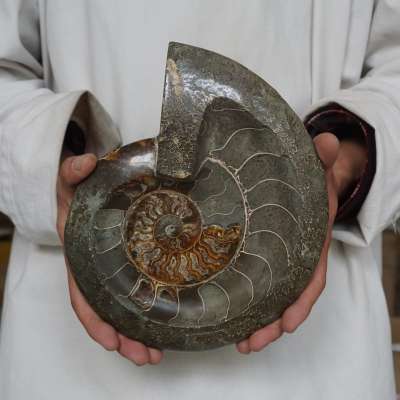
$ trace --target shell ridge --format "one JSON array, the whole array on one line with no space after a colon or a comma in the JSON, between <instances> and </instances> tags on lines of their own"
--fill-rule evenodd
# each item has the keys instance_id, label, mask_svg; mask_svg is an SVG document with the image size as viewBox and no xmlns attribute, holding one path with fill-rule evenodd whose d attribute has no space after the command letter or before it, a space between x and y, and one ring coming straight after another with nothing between
<instances>
[{"instance_id":1,"label":"shell ridge","mask_svg":"<svg viewBox=\"0 0 400 400\"><path fill-rule=\"evenodd\" d=\"M250 283L251 289L251 298L246 307L242 310L239 312L242 312L248 308L249 308L254 299L254 285L251 279L244 273L238 270L233 266L231 264L230 269L244 277Z\"/></svg>"},{"instance_id":2,"label":"shell ridge","mask_svg":"<svg viewBox=\"0 0 400 400\"><path fill-rule=\"evenodd\" d=\"M249 255L254 256L262 260L268 267L269 273L270 273L269 286L266 294L264 295L266 296L268 295L272 287L273 278L273 274L272 269L269 263L263 256L243 250L242 249L241 253Z\"/></svg>"},{"instance_id":3,"label":"shell ridge","mask_svg":"<svg viewBox=\"0 0 400 400\"><path fill-rule=\"evenodd\" d=\"M303 197L302 195L295 187L288 183L280 179L274 178L265 178L255 184L248 189L245 189L245 194L248 194L258 186L266 182L277 182L281 183L285 185L291 189L297 194L299 195L303 202Z\"/></svg>"},{"instance_id":4,"label":"shell ridge","mask_svg":"<svg viewBox=\"0 0 400 400\"><path fill-rule=\"evenodd\" d=\"M214 281L212 281L208 283L212 285L213 285L220 289L224 294L226 297L228 301L228 304L225 316L223 319L226 320L228 319L228 317L230 309L231 302L230 297L226 290L221 285Z\"/></svg>"},{"instance_id":5,"label":"shell ridge","mask_svg":"<svg viewBox=\"0 0 400 400\"><path fill-rule=\"evenodd\" d=\"M293 220L299 227L299 223L295 216L294 216L292 212L291 212L285 207L279 204L273 203L267 203L250 210L249 216L251 216L256 212L261 209L268 207L277 207L284 210Z\"/></svg>"},{"instance_id":6,"label":"shell ridge","mask_svg":"<svg viewBox=\"0 0 400 400\"><path fill-rule=\"evenodd\" d=\"M130 264L129 262L126 262L123 266L118 268L115 272L110 275L107 276L103 278L101 282L104 284L106 281L111 279L121 272L127 265L131 265Z\"/></svg>"}]
</instances>

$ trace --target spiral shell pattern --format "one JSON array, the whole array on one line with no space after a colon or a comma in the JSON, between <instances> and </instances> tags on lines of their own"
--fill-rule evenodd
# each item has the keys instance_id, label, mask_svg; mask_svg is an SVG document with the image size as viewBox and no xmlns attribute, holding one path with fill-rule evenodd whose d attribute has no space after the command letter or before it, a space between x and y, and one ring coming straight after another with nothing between
<instances>
[{"instance_id":1,"label":"spiral shell pattern","mask_svg":"<svg viewBox=\"0 0 400 400\"><path fill-rule=\"evenodd\" d=\"M159 136L120 147L99 160L95 172L77 188L65 229L65 249L72 271L83 294L99 316L125 335L153 347L181 350L200 350L213 348L242 340L258 329L280 318L285 309L296 300L306 286L317 264L325 238L328 218L327 196L323 169L301 121L273 88L252 72L234 61L209 51L177 43L170 43L168 50Z\"/></svg>"},{"instance_id":2,"label":"spiral shell pattern","mask_svg":"<svg viewBox=\"0 0 400 400\"><path fill-rule=\"evenodd\" d=\"M183 194L165 190L150 193L137 201L128 212L127 224L127 250L133 263L144 273L151 278L166 285L179 286L188 286L207 279L226 266L234 254L240 234L240 227L233 226L228 229L224 229L219 226L209 226L203 229L200 214L193 202Z\"/></svg>"},{"instance_id":3,"label":"spiral shell pattern","mask_svg":"<svg viewBox=\"0 0 400 400\"><path fill-rule=\"evenodd\" d=\"M220 324L238 316L270 295L275 285L285 280L299 255L302 233L300 217L302 197L296 186L296 173L279 140L268 127L263 126L248 113L235 103L214 102L206 113L201 145L210 149L200 166L196 181L189 184L164 181L153 176L145 176L115 190L104 207L96 213L96 255L99 264L112 268L103 281L121 301L131 301L151 320L171 326L196 327ZM236 120L239 116L241 125L232 131L227 128L226 120Z\"/></svg>"}]
</instances>

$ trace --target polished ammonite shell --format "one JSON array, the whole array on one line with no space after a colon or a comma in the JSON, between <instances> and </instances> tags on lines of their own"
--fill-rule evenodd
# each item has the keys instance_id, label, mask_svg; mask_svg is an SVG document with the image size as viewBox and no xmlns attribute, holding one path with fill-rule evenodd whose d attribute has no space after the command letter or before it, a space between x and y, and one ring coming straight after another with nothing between
<instances>
[{"instance_id":1,"label":"polished ammonite shell","mask_svg":"<svg viewBox=\"0 0 400 400\"><path fill-rule=\"evenodd\" d=\"M168 55L160 136L121 147L101 159L94 173L78 188L72 205L65 232L66 253L79 287L98 314L125 335L155 347L184 350L201 350L239 341L261 327L275 320L297 298L308 282L319 257L325 235L327 220L327 200L323 171L310 139L297 116L270 86L239 64L214 53L187 45L170 43Z\"/></svg>"}]
</instances>

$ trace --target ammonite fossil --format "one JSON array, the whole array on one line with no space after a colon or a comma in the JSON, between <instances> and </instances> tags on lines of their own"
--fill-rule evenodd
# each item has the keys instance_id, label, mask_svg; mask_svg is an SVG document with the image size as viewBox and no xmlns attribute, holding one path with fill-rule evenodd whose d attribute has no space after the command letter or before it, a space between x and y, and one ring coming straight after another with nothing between
<instances>
[{"instance_id":1,"label":"ammonite fossil","mask_svg":"<svg viewBox=\"0 0 400 400\"><path fill-rule=\"evenodd\" d=\"M239 341L277 318L304 290L318 261L327 227L327 199L323 169L311 141L300 120L273 88L243 66L216 53L183 44L171 43L168 50L160 134L154 139L143 140L120 148L100 159L94 173L77 189L66 226L65 237L66 254L79 287L97 313L125 335L151 346L165 349L192 350L208 349Z\"/></svg>"}]
</instances>

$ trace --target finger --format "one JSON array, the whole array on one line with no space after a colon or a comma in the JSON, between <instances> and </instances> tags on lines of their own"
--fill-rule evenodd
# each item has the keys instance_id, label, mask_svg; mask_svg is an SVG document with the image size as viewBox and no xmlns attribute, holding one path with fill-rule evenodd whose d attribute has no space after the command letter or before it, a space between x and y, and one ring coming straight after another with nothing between
<instances>
[{"instance_id":1,"label":"finger","mask_svg":"<svg viewBox=\"0 0 400 400\"><path fill-rule=\"evenodd\" d=\"M244 340L236 344L236 347L238 351L242 354L249 354L250 352L249 340L247 339Z\"/></svg>"},{"instance_id":2,"label":"finger","mask_svg":"<svg viewBox=\"0 0 400 400\"><path fill-rule=\"evenodd\" d=\"M325 132L318 135L314 138L314 144L316 148L318 154L325 168L328 169L332 167L336 160L338 156L339 151L340 143L337 137L331 133Z\"/></svg>"},{"instance_id":3,"label":"finger","mask_svg":"<svg viewBox=\"0 0 400 400\"><path fill-rule=\"evenodd\" d=\"M309 315L313 306L321 294L324 289L326 284L327 262L330 239L330 232L325 241L321 254L319 262L314 272L310 282L304 291L296 301L296 302L286 309L282 318L282 327L283 331L290 333L294 332L298 327Z\"/></svg>"},{"instance_id":4,"label":"finger","mask_svg":"<svg viewBox=\"0 0 400 400\"><path fill-rule=\"evenodd\" d=\"M79 289L71 273L68 268L68 279L71 302L73 308L77 316L91 338L104 347L106 350L113 351L119 349L119 339L117 333L113 327L101 320L86 301Z\"/></svg>"},{"instance_id":5,"label":"finger","mask_svg":"<svg viewBox=\"0 0 400 400\"><path fill-rule=\"evenodd\" d=\"M86 154L81 156L75 156L67 157L62 163L60 168L59 177L57 180L57 202L58 206L57 225L57 229L61 242L64 243L64 228L70 206L74 193L74 186L84 179L92 172L96 165L97 161L96 156L92 154Z\"/></svg>"},{"instance_id":6,"label":"finger","mask_svg":"<svg viewBox=\"0 0 400 400\"><path fill-rule=\"evenodd\" d=\"M150 362L151 358L149 349L143 344L139 342L130 339L118 333L120 344L118 351L122 356L133 362L138 366L142 366Z\"/></svg>"},{"instance_id":7,"label":"finger","mask_svg":"<svg viewBox=\"0 0 400 400\"><path fill-rule=\"evenodd\" d=\"M161 361L163 357L163 353L159 350L154 348L148 348L150 357L150 364L155 365L159 364Z\"/></svg>"},{"instance_id":8,"label":"finger","mask_svg":"<svg viewBox=\"0 0 400 400\"><path fill-rule=\"evenodd\" d=\"M249 337L249 347L251 351L257 352L261 350L268 345L280 337L283 333L281 325L282 322L280 318L278 320L257 331Z\"/></svg>"},{"instance_id":9,"label":"finger","mask_svg":"<svg viewBox=\"0 0 400 400\"><path fill-rule=\"evenodd\" d=\"M95 167L97 162L97 157L93 154L90 153L78 156L74 156L66 158L63 162L60 169L60 174L61 182L64 186L68 187L72 187L78 184L84 179L93 171Z\"/></svg>"}]
</instances>

